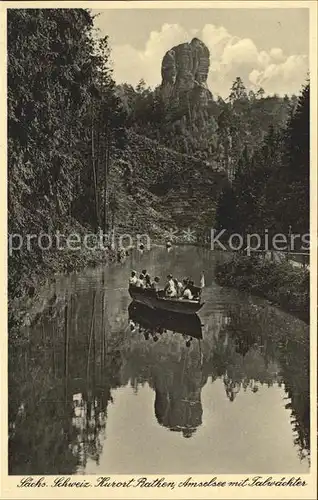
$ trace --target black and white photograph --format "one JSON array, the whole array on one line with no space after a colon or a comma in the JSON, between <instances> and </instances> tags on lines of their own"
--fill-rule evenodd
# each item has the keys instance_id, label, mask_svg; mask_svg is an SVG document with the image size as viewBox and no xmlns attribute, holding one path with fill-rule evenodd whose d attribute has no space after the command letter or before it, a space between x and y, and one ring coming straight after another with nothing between
<instances>
[{"instance_id":1,"label":"black and white photograph","mask_svg":"<svg viewBox=\"0 0 318 500\"><path fill-rule=\"evenodd\" d=\"M182 4L129 2L105 2L49 6L39 1L32 7L6 2L7 229L8 371L7 473L21 487L31 487L46 498L40 487L53 485L58 496L82 477L104 498L116 475L128 477L123 495L132 487L162 487L162 498L172 491L190 499L195 487L206 486L206 499L223 475L243 477L241 486L286 486L285 498L300 498L300 487L316 462L311 407L316 405L311 378L311 323L315 310L309 293L314 263L310 248L318 238L311 219L316 198L309 189L316 176L316 163L310 172L311 153L312 99L316 102L316 77L310 65L310 2L249 5L214 7L212 2ZM209 477L210 485L199 484L197 477Z\"/></svg>"}]
</instances>

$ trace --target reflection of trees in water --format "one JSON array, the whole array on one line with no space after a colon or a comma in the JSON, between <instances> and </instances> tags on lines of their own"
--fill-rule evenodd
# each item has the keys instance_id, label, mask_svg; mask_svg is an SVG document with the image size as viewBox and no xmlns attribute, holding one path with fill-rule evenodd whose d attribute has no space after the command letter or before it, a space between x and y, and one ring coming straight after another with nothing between
<instances>
[{"instance_id":1,"label":"reflection of trees in water","mask_svg":"<svg viewBox=\"0 0 318 500\"><path fill-rule=\"evenodd\" d=\"M131 333L123 306L110 308L103 293L97 290L96 294L82 294L81 301L67 297L67 309L47 313L32 331L32 343L27 347L14 347L10 349L9 392L10 450L9 467L12 474L67 474L84 470L88 459L99 462L106 430L107 409L111 396L111 389L129 384L137 391L140 385L148 384L155 391L154 412L159 424L189 438L202 423L203 416L201 392L208 379L222 378L229 401L234 401L241 390L257 391L259 385L284 384L289 400L285 405L291 412L296 444L304 455L309 448L309 370L308 333L304 324L286 315L275 313L269 308L240 307L227 312L226 316L219 312L204 320L204 338L200 347L195 338L188 348L182 335L168 331L161 334L155 343L150 335L149 341L137 330Z\"/></svg>"},{"instance_id":2,"label":"reflection of trees in water","mask_svg":"<svg viewBox=\"0 0 318 500\"><path fill-rule=\"evenodd\" d=\"M198 344L195 340L190 350L185 348L180 335L164 334L156 344L150 340L145 342L142 336L137 334L132 341L126 368L127 373L126 378L137 388L138 384L147 382L155 391L155 414L159 423L173 430L186 428L188 422L194 421L193 429L202 423L201 390L209 377L212 381L222 378L229 402L233 402L241 390L256 393L261 385L269 387L275 385L284 386L290 402L286 404L286 409L290 409L293 428L295 435L295 444L299 448L301 457L307 454L309 447L309 356L308 330L305 324L272 308L249 305L233 308L222 316L219 312L209 317L204 326L204 338L201 344L203 359L199 362ZM182 364L187 357L186 367L183 371ZM187 402L197 402L197 408L193 406ZM194 416L189 409L196 411Z\"/></svg>"},{"instance_id":3,"label":"reflection of trees in water","mask_svg":"<svg viewBox=\"0 0 318 500\"><path fill-rule=\"evenodd\" d=\"M209 376L213 381L219 378L223 378L226 395L232 402L241 388L256 392L258 382L270 385L280 380L277 371L277 365L273 362L266 362L259 346L252 347L248 352L241 353L233 337L229 334L230 318L224 316L222 321L218 312L215 322L210 321L209 330L205 329L205 337L202 343L202 359L201 350L198 341L194 340L190 349L186 348L181 335L168 332L161 337L158 343L144 341L140 334L136 336L136 340L132 340L133 347L130 351L127 370L135 386L147 382L155 391L155 414L159 423L173 430L184 430L188 438L202 422L201 391Z\"/></svg>"},{"instance_id":4,"label":"reflection of trees in water","mask_svg":"<svg viewBox=\"0 0 318 500\"><path fill-rule=\"evenodd\" d=\"M119 316L116 310L108 311L104 293L97 291L92 294L82 294L80 303L73 296L65 297L63 307L47 310L37 325L32 328L30 344L9 347L9 469L12 474L71 474L79 468L84 468L89 458L98 463L101 452L106 423L107 406L111 398L111 387L120 387L120 346L126 326L127 320ZM110 336L110 322L114 326Z\"/></svg>"},{"instance_id":5,"label":"reflection of trees in water","mask_svg":"<svg viewBox=\"0 0 318 500\"><path fill-rule=\"evenodd\" d=\"M225 391L229 401L233 402L235 398L241 389L257 392L259 384L265 384L269 387L276 383L281 384L281 378L278 373L278 366L275 359L269 360L266 355L263 345L257 342L255 338L251 335L249 342L247 333L238 333L230 323L221 331L215 344L210 351L210 353L205 359L204 369L214 378L218 377L222 377L224 383Z\"/></svg>"},{"instance_id":6,"label":"reflection of trees in water","mask_svg":"<svg viewBox=\"0 0 318 500\"><path fill-rule=\"evenodd\" d=\"M133 386L137 388L138 384L147 382L155 391L155 415L160 424L172 430L179 430L189 437L202 422L201 391L209 376L213 380L223 378L226 394L231 402L242 387L257 392L257 382L271 384L280 380L275 363L266 361L260 347L256 345L251 348L245 346L243 354L238 344L229 332L231 321L230 317L222 315L218 311L215 315L215 322L212 316L204 327L205 337L202 343L202 356L198 341L194 340L190 348L186 348L181 335L168 332L161 336L159 342L153 342L150 335L145 342L141 334L135 335L129 354L126 368L127 374L126 380L130 380Z\"/></svg>"},{"instance_id":7,"label":"reflection of trees in water","mask_svg":"<svg viewBox=\"0 0 318 500\"><path fill-rule=\"evenodd\" d=\"M233 340L236 352L241 352L245 360L250 356L254 360L250 366L254 374L258 374L255 379L270 386L275 381L284 386L289 401L284 407L291 411L291 421L294 434L294 444L298 447L300 459L308 456L310 448L310 401L309 378L310 373L309 350L309 328L305 323L286 314L280 313L273 308L268 308L252 306L246 307L241 306L230 312L231 321L228 332ZM235 381L235 375L231 375L230 381ZM232 363L232 368L238 364Z\"/></svg>"},{"instance_id":8,"label":"reflection of trees in water","mask_svg":"<svg viewBox=\"0 0 318 500\"><path fill-rule=\"evenodd\" d=\"M82 393L73 394L73 408L72 427L74 435L71 442L71 449L74 456L75 456L78 470L84 470L86 466L87 460L89 458L99 464L99 461L103 446L102 446L106 425L107 409L108 401L111 400L110 388L104 389L98 388L93 388L95 390Z\"/></svg>"},{"instance_id":9,"label":"reflection of trees in water","mask_svg":"<svg viewBox=\"0 0 318 500\"><path fill-rule=\"evenodd\" d=\"M9 471L13 474L60 474L62 463L64 473L70 474L75 470L76 460L68 446L71 432L70 421L71 413L70 408L66 408L64 402L60 400L64 388L57 385L54 389L44 388L41 382L32 379L32 388L24 392L22 401L15 401L11 398L9 410ZM10 392L18 392L11 381ZM30 374L30 370L27 375L36 377L36 373Z\"/></svg>"},{"instance_id":10,"label":"reflection of trees in water","mask_svg":"<svg viewBox=\"0 0 318 500\"><path fill-rule=\"evenodd\" d=\"M309 378L310 374L309 369L309 340L308 338L301 342L291 339L284 345L281 351L281 371L285 385L285 389L290 400L285 407L291 410L291 418L294 434L294 442L299 448L301 458L308 455L310 448L310 401Z\"/></svg>"}]
</instances>

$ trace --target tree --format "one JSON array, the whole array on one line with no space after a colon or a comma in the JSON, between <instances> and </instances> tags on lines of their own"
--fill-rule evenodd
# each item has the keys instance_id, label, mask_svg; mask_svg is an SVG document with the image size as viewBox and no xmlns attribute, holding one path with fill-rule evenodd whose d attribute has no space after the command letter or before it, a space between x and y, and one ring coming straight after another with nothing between
<instances>
[{"instance_id":1,"label":"tree","mask_svg":"<svg viewBox=\"0 0 318 500\"><path fill-rule=\"evenodd\" d=\"M260 233L266 229L270 231L287 233L290 225L295 233L307 233L309 228L309 113L310 89L309 83L304 86L295 110L284 99L284 105L288 105L290 116L286 126L279 126L269 125L268 131L260 145L256 148L247 148L246 144L236 164L235 175L231 189L220 198L217 212L220 223L230 226L234 222L236 230L242 232L249 228ZM263 103L276 101L281 106L283 101L279 98L265 98Z\"/></svg>"},{"instance_id":2,"label":"tree","mask_svg":"<svg viewBox=\"0 0 318 500\"><path fill-rule=\"evenodd\" d=\"M142 94L147 91L147 88L145 80L142 78L141 78L138 83L136 87L136 90L137 94Z\"/></svg>"},{"instance_id":3,"label":"tree","mask_svg":"<svg viewBox=\"0 0 318 500\"><path fill-rule=\"evenodd\" d=\"M263 99L265 94L265 92L263 88L261 87L257 90L256 94L256 98L259 99Z\"/></svg>"},{"instance_id":4,"label":"tree","mask_svg":"<svg viewBox=\"0 0 318 500\"><path fill-rule=\"evenodd\" d=\"M91 62L93 43L91 36L93 23L90 14L82 9L13 9L8 11L8 73L9 195L10 224L17 220L16 213L22 203L32 210L42 205L48 207L54 201L57 213L61 215L69 212L74 194L73 180L82 167L78 146L83 142L83 130L82 123L91 101L91 92L96 68Z\"/></svg>"},{"instance_id":5,"label":"tree","mask_svg":"<svg viewBox=\"0 0 318 500\"><path fill-rule=\"evenodd\" d=\"M125 126L127 122L127 112L124 107L122 98L117 94L117 90L109 64L110 52L107 36L96 41L94 51L97 70L94 85L94 93L87 119L86 127L90 129L90 149L87 160L91 165L91 175L84 172L82 182L86 187L79 198L74 215L80 217L82 221L92 223L96 231L101 226L106 232L108 228L108 220L107 215L109 207L108 195L109 189L109 175L112 163L112 157L116 148L122 149L126 142L126 135ZM87 200L87 187L94 192L94 197ZM83 214L82 205L86 205L87 209ZM95 217L91 217L95 211Z\"/></svg>"},{"instance_id":6,"label":"tree","mask_svg":"<svg viewBox=\"0 0 318 500\"><path fill-rule=\"evenodd\" d=\"M309 198L310 186L309 182L310 162L310 86L309 81L303 88L295 110L291 115L286 132L286 153L284 156L284 167L283 174L285 181L285 198L286 208L284 211L283 221L286 226L291 225L295 231L307 233L309 230Z\"/></svg>"},{"instance_id":7,"label":"tree","mask_svg":"<svg viewBox=\"0 0 318 500\"><path fill-rule=\"evenodd\" d=\"M237 77L233 83L231 89L230 88L230 93L228 98L229 102L233 104L235 101L240 100L246 100L247 98L247 92L242 80L240 77Z\"/></svg>"},{"instance_id":8,"label":"tree","mask_svg":"<svg viewBox=\"0 0 318 500\"><path fill-rule=\"evenodd\" d=\"M111 215L111 229L114 229L115 223L115 218L119 205L117 197L115 191L111 192L109 199L109 207Z\"/></svg>"},{"instance_id":9,"label":"tree","mask_svg":"<svg viewBox=\"0 0 318 500\"><path fill-rule=\"evenodd\" d=\"M10 233L26 234L53 231L67 223L72 223L74 218L96 229L101 223L104 198L104 191L111 154L124 138L124 116L117 100L109 62L109 50L107 37L99 40L95 37L92 14L86 9L8 9L8 186L9 209L8 225ZM18 292L20 276L29 270L30 274L42 262L43 254L36 245L34 252L26 254L22 251L10 257L9 287L11 296Z\"/></svg>"},{"instance_id":10,"label":"tree","mask_svg":"<svg viewBox=\"0 0 318 500\"><path fill-rule=\"evenodd\" d=\"M255 92L252 90L251 89L248 93L248 97L251 102L255 101L256 97Z\"/></svg>"}]
</instances>

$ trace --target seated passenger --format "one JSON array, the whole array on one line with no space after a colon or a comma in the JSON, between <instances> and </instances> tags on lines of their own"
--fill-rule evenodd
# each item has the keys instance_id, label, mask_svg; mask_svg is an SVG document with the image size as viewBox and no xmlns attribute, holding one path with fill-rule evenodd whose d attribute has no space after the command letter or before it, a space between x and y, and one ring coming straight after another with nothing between
<instances>
[{"instance_id":1,"label":"seated passenger","mask_svg":"<svg viewBox=\"0 0 318 500\"><path fill-rule=\"evenodd\" d=\"M178 281L177 286L177 296L180 297L182 296L184 288L183 285L184 284L180 281Z\"/></svg>"},{"instance_id":2,"label":"seated passenger","mask_svg":"<svg viewBox=\"0 0 318 500\"><path fill-rule=\"evenodd\" d=\"M186 287L183 293L183 294L182 298L185 299L189 300L193 300L193 296L191 291L189 287Z\"/></svg>"},{"instance_id":3,"label":"seated passenger","mask_svg":"<svg viewBox=\"0 0 318 500\"><path fill-rule=\"evenodd\" d=\"M192 294L193 298L193 300L198 300L199 298L199 287L196 287L193 280L189 280L188 288L189 288Z\"/></svg>"},{"instance_id":4,"label":"seated passenger","mask_svg":"<svg viewBox=\"0 0 318 500\"><path fill-rule=\"evenodd\" d=\"M159 283L160 279L157 275L154 279L154 280L151 285L151 288L156 291L159 291Z\"/></svg>"},{"instance_id":5,"label":"seated passenger","mask_svg":"<svg viewBox=\"0 0 318 500\"><path fill-rule=\"evenodd\" d=\"M149 274L146 274L145 277L144 283L146 288L150 288L151 286L151 279Z\"/></svg>"},{"instance_id":6,"label":"seated passenger","mask_svg":"<svg viewBox=\"0 0 318 500\"><path fill-rule=\"evenodd\" d=\"M186 278L185 277L182 281L180 288L180 296L182 297L184 291L187 287L188 283L188 279Z\"/></svg>"},{"instance_id":7,"label":"seated passenger","mask_svg":"<svg viewBox=\"0 0 318 500\"><path fill-rule=\"evenodd\" d=\"M175 286L176 292L176 296L179 297L183 294L181 294L182 282L181 284L177 278L173 278L173 279Z\"/></svg>"},{"instance_id":8,"label":"seated passenger","mask_svg":"<svg viewBox=\"0 0 318 500\"><path fill-rule=\"evenodd\" d=\"M137 282L137 280L136 271L131 271L131 276L129 280L129 285L131 286L135 286Z\"/></svg>"},{"instance_id":9,"label":"seated passenger","mask_svg":"<svg viewBox=\"0 0 318 500\"><path fill-rule=\"evenodd\" d=\"M171 274L170 273L167 277L167 283L164 289L165 295L168 297L176 297L177 295L177 293L174 281L173 282L173 278Z\"/></svg>"},{"instance_id":10,"label":"seated passenger","mask_svg":"<svg viewBox=\"0 0 318 500\"><path fill-rule=\"evenodd\" d=\"M138 279L137 277L136 286L140 288L144 288L144 282L145 276L142 274L141 273Z\"/></svg>"}]
</instances>

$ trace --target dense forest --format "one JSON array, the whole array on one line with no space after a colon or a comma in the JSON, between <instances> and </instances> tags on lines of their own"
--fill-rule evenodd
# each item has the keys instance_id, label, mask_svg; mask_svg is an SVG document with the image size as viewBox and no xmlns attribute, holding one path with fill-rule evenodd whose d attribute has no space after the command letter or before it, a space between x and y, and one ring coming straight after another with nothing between
<instances>
[{"instance_id":1,"label":"dense forest","mask_svg":"<svg viewBox=\"0 0 318 500\"><path fill-rule=\"evenodd\" d=\"M9 233L22 235L54 231L69 224L72 228L75 221L97 227L97 223L104 223L102 206L105 202L107 162L102 162L102 158L108 158L110 150L120 138L124 140L121 109L113 91L114 85L108 66L109 53L106 38L96 41L93 37L93 19L86 10L58 9L15 9L8 12L8 181ZM35 270L44 264L42 254L36 247L32 253L21 251L12 255L9 261L9 293L16 294L21 274L27 274L31 265Z\"/></svg>"},{"instance_id":2,"label":"dense forest","mask_svg":"<svg viewBox=\"0 0 318 500\"><path fill-rule=\"evenodd\" d=\"M217 219L219 227L244 233L248 228L253 231L262 232L266 229L273 232L286 234L290 231L303 235L309 233L309 147L310 134L309 125L309 111L310 85L308 81L304 86L295 107L290 108L287 123L270 124L264 140L254 150L246 144L236 165L233 183L225 188L219 201Z\"/></svg>"},{"instance_id":3,"label":"dense forest","mask_svg":"<svg viewBox=\"0 0 318 500\"><path fill-rule=\"evenodd\" d=\"M255 92L251 90L248 92L241 78L237 77L229 91L229 96L225 100L220 96L216 99L212 98L206 107L195 108L178 104L171 105L164 97L159 84L153 91L142 79L135 88L127 84L117 85L116 92L121 99L127 114L129 124L137 133L145 135L166 145L187 154L191 154L212 163L216 161L228 170L230 165L236 161L245 145L253 149L262 143L270 125L279 126L286 123L290 112L297 104L297 96L265 96L265 90L260 88Z\"/></svg>"},{"instance_id":4,"label":"dense forest","mask_svg":"<svg viewBox=\"0 0 318 500\"><path fill-rule=\"evenodd\" d=\"M151 90L143 80L134 89L130 84L117 85L113 78L110 62L111 49L107 37L99 38L94 27L94 18L88 9L13 9L8 12L8 233L18 235L64 232L106 231L117 226L121 231L142 230L160 240L169 228L188 227L193 223L203 232L214 225L234 229L274 227L285 232L290 225L299 232L308 230L309 190L309 82L303 89L300 97L266 96L263 89L248 92L241 79L237 77L226 99L212 97L205 109L168 107L158 87ZM34 285L34 279L44 269L51 272L62 269L72 270L78 266L92 262L98 255L85 257L64 252L57 257L36 247L30 252L23 248L9 256L9 298L13 299L22 295Z\"/></svg>"}]
</instances>

